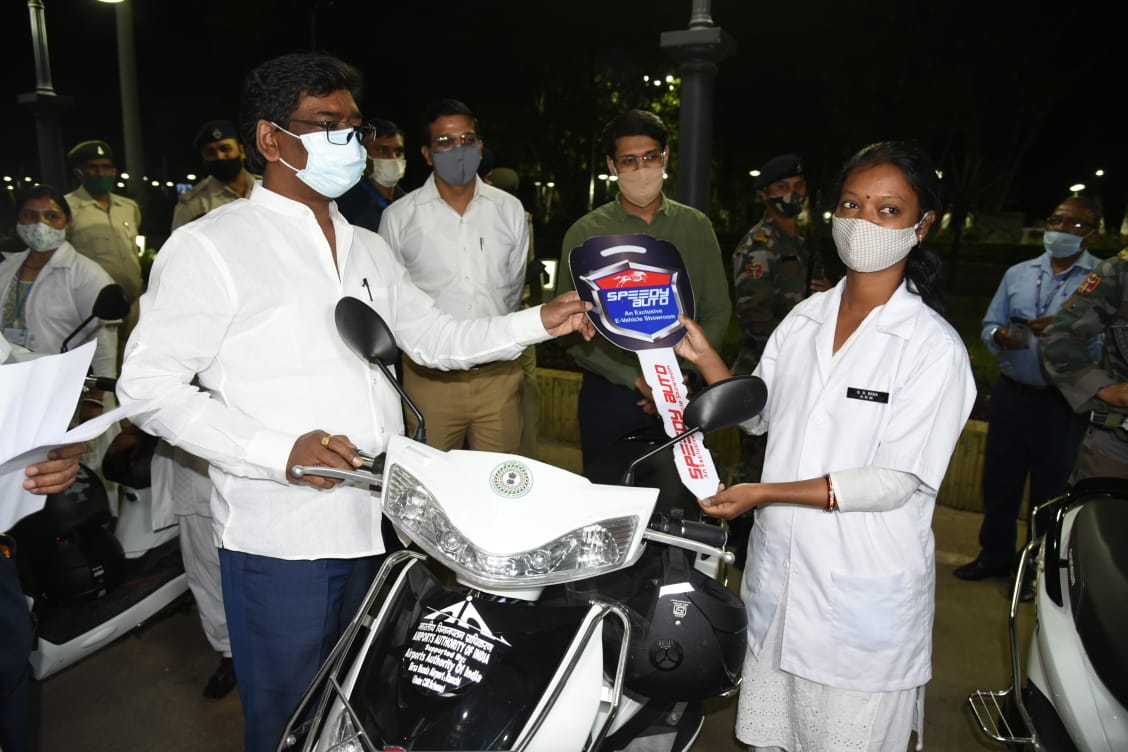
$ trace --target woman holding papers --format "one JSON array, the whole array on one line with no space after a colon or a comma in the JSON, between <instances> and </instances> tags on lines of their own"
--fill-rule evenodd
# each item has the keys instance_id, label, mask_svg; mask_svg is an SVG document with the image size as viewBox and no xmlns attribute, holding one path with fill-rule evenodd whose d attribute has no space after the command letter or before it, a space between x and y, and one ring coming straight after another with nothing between
<instances>
[{"instance_id":1,"label":"woman holding papers","mask_svg":"<svg viewBox=\"0 0 1128 752\"><path fill-rule=\"evenodd\" d=\"M96 262L80 254L65 239L71 219L71 210L62 194L47 185L38 185L21 194L16 203L17 234L27 246L27 250L7 257L0 265L0 324L6 341L38 353L59 353L64 341L90 316L98 293L113 280ZM107 327L95 318L67 344L72 348L96 338L97 342L92 368L97 376L117 376L117 336L115 327ZM83 398L79 418L88 419L103 412L100 394L91 394Z\"/></svg>"}]
</instances>

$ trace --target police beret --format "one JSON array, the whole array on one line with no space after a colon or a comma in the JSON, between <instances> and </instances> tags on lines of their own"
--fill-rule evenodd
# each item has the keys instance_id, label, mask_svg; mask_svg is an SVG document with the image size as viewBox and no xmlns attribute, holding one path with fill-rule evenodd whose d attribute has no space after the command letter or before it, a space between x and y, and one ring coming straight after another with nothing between
<instances>
[{"instance_id":1,"label":"police beret","mask_svg":"<svg viewBox=\"0 0 1128 752\"><path fill-rule=\"evenodd\" d=\"M777 181L792 177L804 175L804 170L801 157L796 154L783 154L773 158L764 164L754 182L753 187L757 190L761 190Z\"/></svg>"},{"instance_id":2,"label":"police beret","mask_svg":"<svg viewBox=\"0 0 1128 752\"><path fill-rule=\"evenodd\" d=\"M230 121L224 120L212 120L205 123L199 130L195 136L193 142L196 150L207 144L225 139L232 138L238 139L237 131L234 125Z\"/></svg>"},{"instance_id":3,"label":"police beret","mask_svg":"<svg viewBox=\"0 0 1128 752\"><path fill-rule=\"evenodd\" d=\"M109 146L106 142L98 140L90 140L79 143L68 152L68 163L71 168L75 167L89 160L101 158L107 158L113 161L113 153Z\"/></svg>"}]
</instances>

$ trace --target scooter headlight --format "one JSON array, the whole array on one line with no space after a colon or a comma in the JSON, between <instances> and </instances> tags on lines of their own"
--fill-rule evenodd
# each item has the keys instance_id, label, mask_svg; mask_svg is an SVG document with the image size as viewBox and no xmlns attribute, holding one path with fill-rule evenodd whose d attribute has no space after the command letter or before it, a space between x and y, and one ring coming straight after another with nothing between
<instances>
[{"instance_id":1,"label":"scooter headlight","mask_svg":"<svg viewBox=\"0 0 1128 752\"><path fill-rule=\"evenodd\" d=\"M621 567L630 550L639 522L636 516L617 517L582 526L525 552L495 553L479 549L450 521L432 494L408 471L397 463L385 472L383 512L405 534L429 554L483 586L538 587L588 577Z\"/></svg>"}]
</instances>

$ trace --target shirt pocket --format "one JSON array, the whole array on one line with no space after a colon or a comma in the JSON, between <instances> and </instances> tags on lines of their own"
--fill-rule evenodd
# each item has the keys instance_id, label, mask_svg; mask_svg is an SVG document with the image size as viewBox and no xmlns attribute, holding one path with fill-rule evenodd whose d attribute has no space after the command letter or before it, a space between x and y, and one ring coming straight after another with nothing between
<instances>
[{"instance_id":1,"label":"shirt pocket","mask_svg":"<svg viewBox=\"0 0 1128 752\"><path fill-rule=\"evenodd\" d=\"M868 652L887 651L904 644L909 626L910 586L904 573L884 576L859 576L831 571L832 634L844 644Z\"/></svg>"}]
</instances>

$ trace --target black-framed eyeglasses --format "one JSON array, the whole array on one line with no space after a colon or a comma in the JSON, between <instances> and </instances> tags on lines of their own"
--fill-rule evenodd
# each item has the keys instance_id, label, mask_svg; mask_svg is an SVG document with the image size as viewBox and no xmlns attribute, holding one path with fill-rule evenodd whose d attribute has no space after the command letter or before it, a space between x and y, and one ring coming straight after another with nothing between
<instances>
[{"instance_id":1,"label":"black-framed eyeglasses","mask_svg":"<svg viewBox=\"0 0 1128 752\"><path fill-rule=\"evenodd\" d=\"M299 123L324 129L328 141L335 145L347 145L355 135L361 144L365 145L371 142L375 137L375 127L371 125L365 125L357 126L345 121L319 121L291 118L289 123Z\"/></svg>"},{"instance_id":2,"label":"black-framed eyeglasses","mask_svg":"<svg viewBox=\"0 0 1128 752\"><path fill-rule=\"evenodd\" d=\"M614 158L614 162L620 171L627 170L635 170L641 168L660 167L665 156L665 151L651 151L641 155L626 155Z\"/></svg>"},{"instance_id":3,"label":"black-framed eyeglasses","mask_svg":"<svg viewBox=\"0 0 1128 752\"><path fill-rule=\"evenodd\" d=\"M1062 216L1055 215L1048 217L1045 221L1046 227L1052 229L1082 231L1089 231L1095 229L1091 224L1070 219Z\"/></svg>"},{"instance_id":4,"label":"black-framed eyeglasses","mask_svg":"<svg viewBox=\"0 0 1128 752\"><path fill-rule=\"evenodd\" d=\"M467 132L459 135L443 134L436 137L431 140L431 149L438 151L443 151L462 146L472 146L479 143L479 138L477 134L473 132Z\"/></svg>"}]
</instances>

